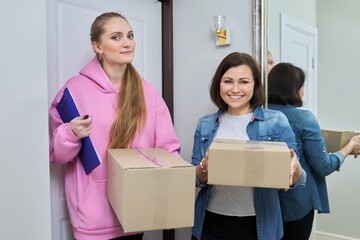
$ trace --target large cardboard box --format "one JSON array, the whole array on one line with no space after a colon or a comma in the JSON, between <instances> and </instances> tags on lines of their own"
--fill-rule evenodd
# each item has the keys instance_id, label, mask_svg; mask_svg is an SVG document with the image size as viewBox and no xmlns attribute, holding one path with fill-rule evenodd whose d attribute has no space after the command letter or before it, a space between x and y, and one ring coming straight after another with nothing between
<instances>
[{"instance_id":1,"label":"large cardboard box","mask_svg":"<svg viewBox=\"0 0 360 240\"><path fill-rule=\"evenodd\" d=\"M208 173L208 184L239 186L263 187L272 188L289 188L289 177L291 157L289 147L283 142L242 141L240 140L216 140L209 146Z\"/></svg>"},{"instance_id":2,"label":"large cardboard box","mask_svg":"<svg viewBox=\"0 0 360 240\"><path fill-rule=\"evenodd\" d=\"M147 149L108 149L108 195L109 201L125 231L130 232L188 227L193 226L194 216L195 188L195 167L184 160L169 153L162 149Z\"/></svg>"},{"instance_id":3,"label":"large cardboard box","mask_svg":"<svg viewBox=\"0 0 360 240\"><path fill-rule=\"evenodd\" d=\"M360 134L360 132L358 131L345 131L330 129L321 129L323 138L324 138L325 144L326 147L328 152L333 153L331 152L336 152L338 151L346 145L353 136Z\"/></svg>"}]
</instances>

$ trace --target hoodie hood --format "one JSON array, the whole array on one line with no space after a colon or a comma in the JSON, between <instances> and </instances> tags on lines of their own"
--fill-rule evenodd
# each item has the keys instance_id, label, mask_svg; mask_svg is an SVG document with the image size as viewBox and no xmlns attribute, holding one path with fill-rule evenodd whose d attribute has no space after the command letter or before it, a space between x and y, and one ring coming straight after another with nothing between
<instances>
[{"instance_id":1,"label":"hoodie hood","mask_svg":"<svg viewBox=\"0 0 360 240\"><path fill-rule=\"evenodd\" d=\"M103 92L110 93L118 92L119 90L115 89L106 73L104 71L101 65L96 56L93 59L81 69L79 73L83 76L91 80L95 83L101 88Z\"/></svg>"}]
</instances>

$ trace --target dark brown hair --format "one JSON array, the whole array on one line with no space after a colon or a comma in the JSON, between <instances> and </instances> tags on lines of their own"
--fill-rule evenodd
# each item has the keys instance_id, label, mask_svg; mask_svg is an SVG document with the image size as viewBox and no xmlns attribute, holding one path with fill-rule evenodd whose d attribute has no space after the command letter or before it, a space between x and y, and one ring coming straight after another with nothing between
<instances>
[{"instance_id":1,"label":"dark brown hair","mask_svg":"<svg viewBox=\"0 0 360 240\"><path fill-rule=\"evenodd\" d=\"M304 86L305 80L305 73L301 68L297 67L290 63L277 63L270 72L268 76L268 92L269 90L268 98L268 102L274 104L285 105L289 104L294 106L299 107L303 106L303 102L300 95L300 89Z\"/></svg>"},{"instance_id":2,"label":"dark brown hair","mask_svg":"<svg viewBox=\"0 0 360 240\"><path fill-rule=\"evenodd\" d=\"M134 139L137 132L143 126L146 119L146 110L143 87L141 78L135 69L132 64L128 64L125 72L123 81L121 83L121 89L118 97L117 110L116 108L117 114L110 131L110 135L109 148L125 148L129 147ZM94 21L91 27L90 37L92 42L101 42L101 37L105 31L104 26L111 18L121 18L128 22L121 14L114 12L107 12L97 17ZM100 56L97 54L98 60Z\"/></svg>"},{"instance_id":3,"label":"dark brown hair","mask_svg":"<svg viewBox=\"0 0 360 240\"><path fill-rule=\"evenodd\" d=\"M212 101L221 111L225 111L228 109L228 105L224 102L220 95L220 85L222 77L226 71L233 67L236 67L242 65L247 65L251 70L254 80L255 84L254 86L253 95L250 101L251 108L255 109L256 107L264 105L265 101L264 90L262 86L261 80L261 76L259 66L253 57L245 53L233 52L225 57L221 62L218 67L212 79L210 86L210 96Z\"/></svg>"}]
</instances>

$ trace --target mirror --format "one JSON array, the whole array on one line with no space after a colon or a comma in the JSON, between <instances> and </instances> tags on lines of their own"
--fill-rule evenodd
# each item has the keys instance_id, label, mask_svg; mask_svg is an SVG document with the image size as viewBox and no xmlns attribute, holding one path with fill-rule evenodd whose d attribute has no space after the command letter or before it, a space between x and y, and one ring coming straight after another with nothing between
<instances>
[{"instance_id":1,"label":"mirror","mask_svg":"<svg viewBox=\"0 0 360 240\"><path fill-rule=\"evenodd\" d=\"M262 63L267 49L272 53L276 62L285 61L293 63L304 69L307 75L305 107L313 111L317 117L322 128L327 128L347 130L360 130L358 123L360 115L356 110L358 101L358 90L360 86L357 72L358 66L358 55L360 51L360 15L357 11L360 7L360 0L269 0L265 1L257 0L254 3L254 54ZM333 173L327 177L327 182L331 214L317 214L314 227L313 239L323 240L327 239L360 239L360 221L356 213L360 213L360 205L357 201L360 197L360 188L351 186L355 182L360 182L360 177L358 173L360 166L359 160L349 156L342 167L340 173ZM303 45L304 41L301 36L297 34L293 39L298 48L291 48L284 42L291 42L286 36L286 25L288 23L302 23L305 28L315 29L314 41L313 48ZM294 63L300 59L304 59L313 53L313 59L307 62ZM309 81L310 74L314 79Z\"/></svg>"}]
</instances>

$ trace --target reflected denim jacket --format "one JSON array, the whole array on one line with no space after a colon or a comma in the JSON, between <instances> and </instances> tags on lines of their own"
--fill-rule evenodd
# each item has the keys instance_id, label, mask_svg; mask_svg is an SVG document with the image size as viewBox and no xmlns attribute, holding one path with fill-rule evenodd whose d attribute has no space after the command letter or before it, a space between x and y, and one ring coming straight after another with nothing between
<instances>
[{"instance_id":1,"label":"reflected denim jacket","mask_svg":"<svg viewBox=\"0 0 360 240\"><path fill-rule=\"evenodd\" d=\"M344 161L344 156L340 151L329 155L325 146L324 140L322 136L320 127L316 118L311 111L300 109L290 105L281 105L269 104L269 108L281 111L286 115L296 137L299 160L302 167L307 173L307 179L305 187L300 189L292 189L287 192L280 193L280 199L283 216L284 221L292 221L301 219L312 209L318 210L319 213L329 213L329 203L325 177L336 170L339 170Z\"/></svg>"},{"instance_id":2,"label":"reflected denim jacket","mask_svg":"<svg viewBox=\"0 0 360 240\"><path fill-rule=\"evenodd\" d=\"M286 142L288 146L296 151L296 145L295 136L286 117L281 112L265 109L259 107L254 110L252 119L248 125L246 130L250 140L257 141L267 141ZM255 206L258 240L271 240L280 239L283 235L282 219L279 198L279 192L284 190L268 188L255 188ZM219 111L216 113L204 116L199 119L195 133L192 158L192 165L197 166L205 155L206 151L216 135L221 119L221 112ZM198 239L201 239L202 228L209 197L209 193L212 186L205 183L200 183L197 178L197 187L201 188L196 200L195 207L195 213L194 226L191 233ZM306 180L306 174L303 170L302 178L293 186L296 188L304 185Z\"/></svg>"}]
</instances>

